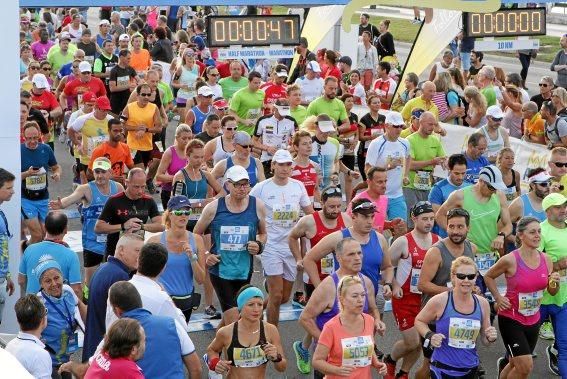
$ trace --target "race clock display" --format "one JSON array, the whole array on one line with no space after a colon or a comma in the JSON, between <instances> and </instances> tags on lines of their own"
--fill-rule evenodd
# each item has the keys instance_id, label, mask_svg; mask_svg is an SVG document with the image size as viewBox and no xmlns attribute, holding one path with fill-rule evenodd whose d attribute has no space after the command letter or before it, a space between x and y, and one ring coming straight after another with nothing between
<instances>
[{"instance_id":1,"label":"race clock display","mask_svg":"<svg viewBox=\"0 0 567 379\"><path fill-rule=\"evenodd\" d=\"M283 15L263 16L259 15L257 16L209 16L207 19L207 35L209 47L226 47L235 45L248 46L285 45L298 45L300 37L300 19L298 15Z\"/></svg>"},{"instance_id":2,"label":"race clock display","mask_svg":"<svg viewBox=\"0 0 567 379\"><path fill-rule=\"evenodd\" d=\"M463 26L466 36L479 38L486 37L510 37L521 36L546 35L546 13L545 8L527 8L525 9L502 9L496 12L490 13L463 13Z\"/></svg>"}]
</instances>

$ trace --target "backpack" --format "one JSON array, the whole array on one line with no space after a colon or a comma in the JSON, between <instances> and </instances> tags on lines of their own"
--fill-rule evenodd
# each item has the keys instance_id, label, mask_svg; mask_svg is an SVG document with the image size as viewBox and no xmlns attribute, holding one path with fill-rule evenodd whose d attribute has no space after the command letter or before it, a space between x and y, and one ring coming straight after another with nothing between
<instances>
[{"instance_id":1,"label":"backpack","mask_svg":"<svg viewBox=\"0 0 567 379\"><path fill-rule=\"evenodd\" d=\"M545 129L545 133L549 140L549 136L547 136L551 133L555 133L560 142L561 140L561 138L558 132L558 122L561 120L565 121L567 124L567 116L565 115L557 115L556 121L555 122L553 126L553 129L549 130L546 127Z\"/></svg>"},{"instance_id":2,"label":"backpack","mask_svg":"<svg viewBox=\"0 0 567 379\"><path fill-rule=\"evenodd\" d=\"M469 105L464 98L464 97L459 95L458 92L453 89L449 89L446 94L445 96L445 100L448 107L449 107L449 101L448 96L450 92L454 92L457 96L458 100L458 106L460 107L464 107L465 111L465 118L468 111ZM467 124L464 121L464 116L462 120L463 124Z\"/></svg>"}]
</instances>

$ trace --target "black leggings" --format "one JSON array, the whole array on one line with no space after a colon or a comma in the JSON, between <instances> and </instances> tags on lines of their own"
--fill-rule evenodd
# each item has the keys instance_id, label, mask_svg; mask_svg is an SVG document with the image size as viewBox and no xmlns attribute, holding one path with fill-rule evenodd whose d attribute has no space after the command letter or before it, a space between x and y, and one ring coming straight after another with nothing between
<instances>
[{"instance_id":1,"label":"black leggings","mask_svg":"<svg viewBox=\"0 0 567 379\"><path fill-rule=\"evenodd\" d=\"M367 177L366 178L365 165L366 157L362 155L358 155L357 158L357 163L362 180L362 181L366 181Z\"/></svg>"}]
</instances>

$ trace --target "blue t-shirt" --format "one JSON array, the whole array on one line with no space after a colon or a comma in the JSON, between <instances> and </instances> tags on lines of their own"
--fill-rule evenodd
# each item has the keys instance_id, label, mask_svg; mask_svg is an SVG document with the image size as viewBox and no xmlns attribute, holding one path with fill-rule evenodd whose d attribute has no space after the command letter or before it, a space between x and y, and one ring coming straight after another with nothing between
<instances>
[{"instance_id":1,"label":"blue t-shirt","mask_svg":"<svg viewBox=\"0 0 567 379\"><path fill-rule=\"evenodd\" d=\"M98 345L103 338L105 331L106 309L109 289L114 282L123 281L128 281L130 278L129 269L119 260L112 256L108 256L108 262L103 264L93 275L90 283L89 290L88 309L86 323L86 331L84 341L82 361L85 362L94 354Z\"/></svg>"},{"instance_id":2,"label":"blue t-shirt","mask_svg":"<svg viewBox=\"0 0 567 379\"><path fill-rule=\"evenodd\" d=\"M76 333L77 327L76 319L80 317L78 313L78 299L71 288L64 284L61 297L57 298L51 297L42 291L37 294L48 310L47 317L47 326L43 331L40 339L56 353L50 352L53 367L69 361L70 354L78 350L78 342Z\"/></svg>"},{"instance_id":3,"label":"blue t-shirt","mask_svg":"<svg viewBox=\"0 0 567 379\"><path fill-rule=\"evenodd\" d=\"M436 183L432 188L429 194L428 199L432 204L441 205L447 200L450 194L456 190L466 187L472 184L464 181L462 185L457 187L453 184L446 178ZM447 232L436 224L435 225L432 230L432 232L443 238L447 237Z\"/></svg>"},{"instance_id":4,"label":"blue t-shirt","mask_svg":"<svg viewBox=\"0 0 567 379\"><path fill-rule=\"evenodd\" d=\"M475 160L472 160L469 156L465 154L465 156L467 163L467 168L465 176L465 181L470 182L468 183L475 184L478 180L479 174L482 169L490 164L486 157L482 156Z\"/></svg>"},{"instance_id":5,"label":"blue t-shirt","mask_svg":"<svg viewBox=\"0 0 567 379\"><path fill-rule=\"evenodd\" d=\"M65 284L81 284L80 263L76 253L62 244L50 241L43 241L29 246L26 250L20 262L19 273L27 277L27 283L26 294L30 294L37 293L40 289L39 281L36 275L35 270L39 263L49 260L54 260L60 265Z\"/></svg>"},{"instance_id":6,"label":"blue t-shirt","mask_svg":"<svg viewBox=\"0 0 567 379\"><path fill-rule=\"evenodd\" d=\"M25 144L21 144L21 172L27 171L31 167L38 167L43 168L38 175L31 176L22 180L22 197L31 200L41 200L50 198L47 188L48 184L47 175L50 167L57 165L57 161L53 152L50 146L46 144L40 143L37 148L32 150L26 147Z\"/></svg>"},{"instance_id":7,"label":"blue t-shirt","mask_svg":"<svg viewBox=\"0 0 567 379\"><path fill-rule=\"evenodd\" d=\"M57 74L58 79L62 79L64 77L72 74L72 66L73 62L69 62L69 63L63 65L60 69Z\"/></svg>"}]
</instances>

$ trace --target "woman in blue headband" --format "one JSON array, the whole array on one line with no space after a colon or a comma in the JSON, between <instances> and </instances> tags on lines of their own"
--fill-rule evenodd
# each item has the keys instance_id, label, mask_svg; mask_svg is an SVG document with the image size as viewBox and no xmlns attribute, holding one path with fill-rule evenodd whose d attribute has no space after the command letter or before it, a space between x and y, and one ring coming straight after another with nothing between
<instances>
[{"instance_id":1,"label":"woman in blue headband","mask_svg":"<svg viewBox=\"0 0 567 379\"><path fill-rule=\"evenodd\" d=\"M273 362L276 370L283 373L286 369L287 362L284 356L279 333L275 326L262 320L264 296L261 290L251 285L246 285L237 293L237 307L240 314L239 320L220 329L207 349L208 363L209 369L219 374L227 375L227 378L266 378L266 363L269 361ZM219 357L224 353L225 361Z\"/></svg>"}]
</instances>

